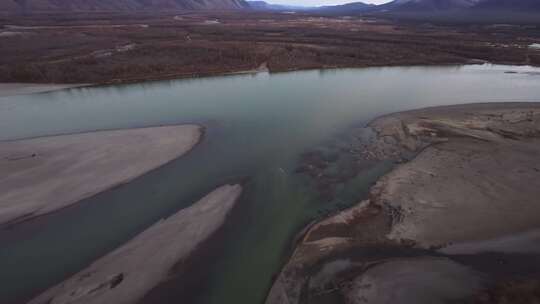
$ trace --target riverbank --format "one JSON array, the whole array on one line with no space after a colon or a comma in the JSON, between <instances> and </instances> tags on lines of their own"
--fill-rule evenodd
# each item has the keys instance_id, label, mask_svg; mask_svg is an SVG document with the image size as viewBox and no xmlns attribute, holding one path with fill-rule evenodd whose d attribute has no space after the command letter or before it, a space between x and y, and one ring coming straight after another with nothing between
<instances>
[{"instance_id":1,"label":"riverbank","mask_svg":"<svg viewBox=\"0 0 540 304\"><path fill-rule=\"evenodd\" d=\"M120 304L137 303L149 292L155 287L173 277L189 275L189 273L179 273L173 269L176 264L185 262L198 246L216 232L224 223L228 214L234 206L242 192L242 187L238 185L225 185L216 189L192 205L153 225L119 248L94 262L89 267L30 301L29 304L53 303L57 304L78 303L116 303Z\"/></svg>"},{"instance_id":2,"label":"riverbank","mask_svg":"<svg viewBox=\"0 0 540 304\"><path fill-rule=\"evenodd\" d=\"M537 299L533 290L539 286L538 255L534 245L540 217L540 206L536 199L539 193L540 117L540 103L502 103L498 104L476 104L428 108L383 116L371 122L368 127L377 135L359 148L366 159L395 161L401 164L382 178L371 188L369 198L312 226L299 241L293 254L270 290L266 303L362 303L366 301L380 303L439 303L450 300L461 301L466 299L480 303L502 303L516 291L525 299ZM392 280L396 276L407 279ZM518 243L519 249L511 248Z\"/></svg>"},{"instance_id":3,"label":"riverbank","mask_svg":"<svg viewBox=\"0 0 540 304\"><path fill-rule=\"evenodd\" d=\"M200 141L203 135L203 128L196 125L175 125L121 130L103 131L0 142L0 171L4 173L0 181L0 226L17 223L64 208L91 196L127 182L167 163L187 153Z\"/></svg>"},{"instance_id":4,"label":"riverbank","mask_svg":"<svg viewBox=\"0 0 540 304\"><path fill-rule=\"evenodd\" d=\"M155 76L147 76L132 78L113 79L108 81L92 84L74 84L66 83L62 84L34 83L0 83L0 97L6 97L20 95L32 94L49 92L67 89L102 85L123 84L136 83L150 81L182 79L186 79L204 77L209 77L235 75L249 74L266 73L270 72L265 61L255 68L244 70L237 70L217 71L201 73L177 73Z\"/></svg>"},{"instance_id":5,"label":"riverbank","mask_svg":"<svg viewBox=\"0 0 540 304\"><path fill-rule=\"evenodd\" d=\"M53 84L31 83L0 83L0 97L5 97L17 95L32 94L37 93L41 93L59 90L78 87L86 86L89 84Z\"/></svg>"},{"instance_id":6,"label":"riverbank","mask_svg":"<svg viewBox=\"0 0 540 304\"><path fill-rule=\"evenodd\" d=\"M494 27L490 25L437 24L420 24L383 19L359 17L322 16L308 13L286 14L279 12L185 12L180 16L177 12L116 14L95 12L82 14L76 13L69 18L61 14L34 14L26 16L9 16L2 20L5 28L11 34L0 38L4 47L0 54L0 82L52 83L88 83L99 84L133 82L137 81L221 75L256 69L265 62L270 72L332 68L466 64L474 62L490 62L495 64L540 65L540 52L528 46L538 43L538 28L525 26L507 27Z\"/></svg>"}]
</instances>

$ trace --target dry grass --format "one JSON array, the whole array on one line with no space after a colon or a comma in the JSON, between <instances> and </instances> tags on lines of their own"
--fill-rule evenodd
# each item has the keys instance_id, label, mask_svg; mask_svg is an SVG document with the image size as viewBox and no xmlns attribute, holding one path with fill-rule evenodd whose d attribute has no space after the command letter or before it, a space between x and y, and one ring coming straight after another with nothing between
<instances>
[{"instance_id":1,"label":"dry grass","mask_svg":"<svg viewBox=\"0 0 540 304\"><path fill-rule=\"evenodd\" d=\"M540 28L534 27L447 26L397 23L383 20L321 16L302 14L209 12L205 13L185 12L165 14L125 14L103 13L60 15L11 16L0 18L0 24L20 26L3 28L3 32L18 32L14 35L0 37L0 82L74 82L96 83L182 77L224 73L254 69L266 61L271 72L311 68L464 63L474 59L503 63L540 65L540 54L527 48L528 44L540 42Z\"/></svg>"}]
</instances>

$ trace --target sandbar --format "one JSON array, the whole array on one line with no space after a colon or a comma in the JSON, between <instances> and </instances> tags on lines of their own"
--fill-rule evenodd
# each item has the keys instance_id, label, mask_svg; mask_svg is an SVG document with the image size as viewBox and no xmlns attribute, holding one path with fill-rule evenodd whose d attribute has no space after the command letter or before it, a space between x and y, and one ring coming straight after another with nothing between
<instances>
[{"instance_id":1,"label":"sandbar","mask_svg":"<svg viewBox=\"0 0 540 304\"><path fill-rule=\"evenodd\" d=\"M176 263L189 257L199 245L207 239L223 225L227 216L242 193L242 186L237 185L224 185L211 192L191 206L181 210L171 216L156 223L117 249L94 262L88 267L62 283L46 291L29 302L29 304L61 304L74 303L95 304L110 303L121 304L136 303L142 299L146 293L167 279ZM179 273L175 275L190 275Z\"/></svg>"},{"instance_id":2,"label":"sandbar","mask_svg":"<svg viewBox=\"0 0 540 304\"><path fill-rule=\"evenodd\" d=\"M191 150L201 140L203 128L196 125L174 125L166 126L94 132L0 142L0 225L11 224L38 216L63 208L108 189L130 181L179 157Z\"/></svg>"}]
</instances>

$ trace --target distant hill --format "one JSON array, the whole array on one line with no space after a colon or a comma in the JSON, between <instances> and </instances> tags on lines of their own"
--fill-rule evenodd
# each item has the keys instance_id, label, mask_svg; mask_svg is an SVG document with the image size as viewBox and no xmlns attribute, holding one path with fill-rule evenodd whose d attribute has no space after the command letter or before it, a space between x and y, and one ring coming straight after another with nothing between
<instances>
[{"instance_id":1,"label":"distant hill","mask_svg":"<svg viewBox=\"0 0 540 304\"><path fill-rule=\"evenodd\" d=\"M270 4L264 1L248 1L248 4L251 9L260 10L278 10L282 8L282 6L280 5L276 5Z\"/></svg>"},{"instance_id":2,"label":"distant hill","mask_svg":"<svg viewBox=\"0 0 540 304\"><path fill-rule=\"evenodd\" d=\"M7 12L14 11L28 12L47 11L62 11L66 12L77 11L120 11L143 10L192 10L225 9L236 9L247 8L248 4L243 0L0 0L0 9Z\"/></svg>"},{"instance_id":3,"label":"distant hill","mask_svg":"<svg viewBox=\"0 0 540 304\"><path fill-rule=\"evenodd\" d=\"M344 5L326 6L322 6L317 9L322 10L326 12L342 13L353 13L364 12L368 11L377 7L376 5L363 3L364 2L351 2L353 3L342 4Z\"/></svg>"},{"instance_id":4,"label":"distant hill","mask_svg":"<svg viewBox=\"0 0 540 304\"><path fill-rule=\"evenodd\" d=\"M440 22L451 23L502 23L525 24L540 24L540 0L394 0L394 1L367 9L361 14L368 14L374 16L385 16L394 18L407 19L415 21ZM348 12L340 12L345 15Z\"/></svg>"},{"instance_id":5,"label":"distant hill","mask_svg":"<svg viewBox=\"0 0 540 304\"><path fill-rule=\"evenodd\" d=\"M325 6L318 9L332 13L338 12L343 14L363 12L368 13L383 13L413 15L415 14L424 15L428 14L434 16L448 14L473 16L471 15L482 13L525 12L529 14L540 13L540 0L395 0L388 3L379 5L371 5L360 2L353 2L348 4L333 6Z\"/></svg>"},{"instance_id":6,"label":"distant hill","mask_svg":"<svg viewBox=\"0 0 540 304\"><path fill-rule=\"evenodd\" d=\"M19 9L19 5L16 2L12 1L8 1L0 0L0 12L5 12L14 11L18 9Z\"/></svg>"},{"instance_id":7,"label":"distant hill","mask_svg":"<svg viewBox=\"0 0 540 304\"><path fill-rule=\"evenodd\" d=\"M378 6L378 9L384 10L395 11L393 12L402 11L439 11L456 10L460 10L467 9L473 7L478 4L482 0L396 0L389 3Z\"/></svg>"},{"instance_id":8,"label":"distant hill","mask_svg":"<svg viewBox=\"0 0 540 304\"><path fill-rule=\"evenodd\" d=\"M335 15L367 15L377 17L388 17L414 21L419 21L453 23L504 23L527 24L540 24L540 0L396 0L379 5L368 4L361 2L353 2L341 5L314 7L299 7L270 4L264 1L250 1L251 7L260 10L286 10L312 12Z\"/></svg>"},{"instance_id":9,"label":"distant hill","mask_svg":"<svg viewBox=\"0 0 540 304\"><path fill-rule=\"evenodd\" d=\"M321 6L296 6L288 5L272 4L265 1L256 0L254 1L248 1L249 6L253 9L257 10L280 11L296 11L313 12L336 13L355 13L364 12L377 7L376 5L363 3L364 2L354 2L341 5Z\"/></svg>"},{"instance_id":10,"label":"distant hill","mask_svg":"<svg viewBox=\"0 0 540 304\"><path fill-rule=\"evenodd\" d=\"M280 11L295 10L295 11L304 10L309 10L313 9L313 7L291 6L287 5L273 4L263 1L247 1L248 4L251 9L258 10Z\"/></svg>"},{"instance_id":11,"label":"distant hill","mask_svg":"<svg viewBox=\"0 0 540 304\"><path fill-rule=\"evenodd\" d=\"M540 0L484 0L479 2L476 6L473 7L474 10L495 11L533 11L540 12Z\"/></svg>"}]
</instances>

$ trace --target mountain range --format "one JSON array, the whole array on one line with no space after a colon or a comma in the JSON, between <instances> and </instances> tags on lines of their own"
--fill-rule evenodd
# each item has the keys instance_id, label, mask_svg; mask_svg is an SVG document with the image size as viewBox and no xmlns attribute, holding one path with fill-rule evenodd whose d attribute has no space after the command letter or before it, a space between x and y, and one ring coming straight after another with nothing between
<instances>
[{"instance_id":1,"label":"mountain range","mask_svg":"<svg viewBox=\"0 0 540 304\"><path fill-rule=\"evenodd\" d=\"M480 2L473 8L477 9L488 10L516 11L540 11L540 0L485 0Z\"/></svg>"},{"instance_id":2,"label":"mountain range","mask_svg":"<svg viewBox=\"0 0 540 304\"><path fill-rule=\"evenodd\" d=\"M528 14L535 14L540 12L540 0L395 0L385 4L377 5L355 2L341 5L314 7L303 7L271 4L264 1L226 0L0 0L0 12L11 12L20 11L25 12L48 11L120 11L143 10L227 10L236 9L277 10L315 11L334 14L355 14L359 13L386 14L461 14L470 15L491 13L489 14L499 13L524 12Z\"/></svg>"},{"instance_id":3,"label":"mountain range","mask_svg":"<svg viewBox=\"0 0 540 304\"><path fill-rule=\"evenodd\" d=\"M467 9L473 7L478 4L482 0L396 0L389 3L381 5L377 8L386 10L413 11L435 11L446 10Z\"/></svg>"},{"instance_id":4,"label":"mountain range","mask_svg":"<svg viewBox=\"0 0 540 304\"><path fill-rule=\"evenodd\" d=\"M540 9L540 0L396 0L389 3L378 6L378 10L405 11L431 11L474 10L505 10L510 11L534 9Z\"/></svg>"},{"instance_id":5,"label":"mountain range","mask_svg":"<svg viewBox=\"0 0 540 304\"><path fill-rule=\"evenodd\" d=\"M540 0L395 0L388 3L377 5L370 5L359 2L341 5L320 7L319 10L346 12L354 8L355 11L370 12L410 13L456 12L468 12L491 11L540 11Z\"/></svg>"},{"instance_id":6,"label":"mountain range","mask_svg":"<svg viewBox=\"0 0 540 304\"><path fill-rule=\"evenodd\" d=\"M10 12L11 11L36 12L43 11L62 11L66 12L77 11L121 11L144 10L193 10L216 9L240 9L247 8L250 6L243 0L0 0L0 11Z\"/></svg>"}]
</instances>

